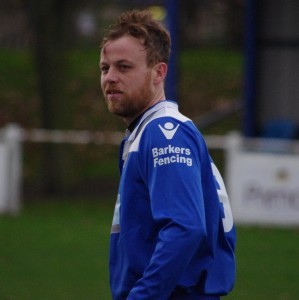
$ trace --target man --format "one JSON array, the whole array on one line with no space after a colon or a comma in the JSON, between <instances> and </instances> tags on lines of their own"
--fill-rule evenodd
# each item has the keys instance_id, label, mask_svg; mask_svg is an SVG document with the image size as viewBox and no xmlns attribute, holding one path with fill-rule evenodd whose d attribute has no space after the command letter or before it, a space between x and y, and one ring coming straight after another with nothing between
<instances>
[{"instance_id":1,"label":"man","mask_svg":"<svg viewBox=\"0 0 299 300\"><path fill-rule=\"evenodd\" d=\"M235 233L228 197L221 177L210 157L203 138L191 120L179 113L177 103L165 100L164 85L170 51L170 38L168 32L146 11L133 11L121 15L115 24L103 39L100 62L102 88L109 110L122 118L128 127L126 136L121 145L120 154L120 169L121 175L117 201L112 225L110 251L110 277L112 296L114 300L127 299L131 300L204 299L219 299L233 288L235 277L235 259L234 255Z\"/></svg>"}]
</instances>

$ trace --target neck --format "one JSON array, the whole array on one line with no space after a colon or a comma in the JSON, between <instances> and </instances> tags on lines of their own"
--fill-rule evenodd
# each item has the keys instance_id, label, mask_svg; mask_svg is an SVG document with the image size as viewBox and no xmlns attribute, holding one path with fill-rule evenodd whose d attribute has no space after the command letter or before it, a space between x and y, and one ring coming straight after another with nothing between
<instances>
[{"instance_id":1,"label":"neck","mask_svg":"<svg viewBox=\"0 0 299 300\"><path fill-rule=\"evenodd\" d=\"M165 96L164 89L162 92L158 94L150 101L147 104L144 108L144 109L134 116L132 117L123 118L124 123L128 126L143 113L148 109L157 103L166 99Z\"/></svg>"}]
</instances>

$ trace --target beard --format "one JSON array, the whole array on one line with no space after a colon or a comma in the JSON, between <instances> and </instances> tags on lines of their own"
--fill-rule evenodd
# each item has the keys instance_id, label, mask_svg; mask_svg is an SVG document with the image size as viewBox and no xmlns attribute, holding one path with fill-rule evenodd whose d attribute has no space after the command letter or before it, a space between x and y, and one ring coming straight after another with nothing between
<instances>
[{"instance_id":1,"label":"beard","mask_svg":"<svg viewBox=\"0 0 299 300\"><path fill-rule=\"evenodd\" d=\"M133 119L137 118L140 114L146 110L153 97L153 93L151 92L150 79L150 74L148 74L145 79L143 84L140 88L133 92L128 95L125 90L118 99L110 100L106 97L106 101L108 108L110 112L125 119Z\"/></svg>"}]
</instances>

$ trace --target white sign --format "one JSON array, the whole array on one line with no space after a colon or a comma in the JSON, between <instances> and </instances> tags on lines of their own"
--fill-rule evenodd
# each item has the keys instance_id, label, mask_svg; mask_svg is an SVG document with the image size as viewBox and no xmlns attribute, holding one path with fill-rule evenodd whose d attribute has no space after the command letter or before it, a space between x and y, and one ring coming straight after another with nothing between
<instances>
[{"instance_id":1,"label":"white sign","mask_svg":"<svg viewBox=\"0 0 299 300\"><path fill-rule=\"evenodd\" d=\"M227 176L228 184L228 190L231 201L232 209L235 221L240 224L256 224L299 225L299 156L292 154L280 154L253 152L249 152L241 151L234 151L229 155Z\"/></svg>"}]
</instances>

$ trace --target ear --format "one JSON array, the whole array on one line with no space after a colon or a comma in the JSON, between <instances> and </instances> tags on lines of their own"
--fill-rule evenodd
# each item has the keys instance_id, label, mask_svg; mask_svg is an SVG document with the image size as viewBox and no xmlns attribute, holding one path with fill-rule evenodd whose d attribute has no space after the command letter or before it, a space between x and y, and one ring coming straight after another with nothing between
<instances>
[{"instance_id":1,"label":"ear","mask_svg":"<svg viewBox=\"0 0 299 300\"><path fill-rule=\"evenodd\" d=\"M154 75L154 83L157 84L161 84L159 83L164 82L167 72L167 64L162 62L159 63L158 63L153 67Z\"/></svg>"}]
</instances>

